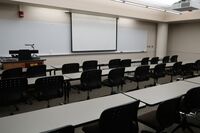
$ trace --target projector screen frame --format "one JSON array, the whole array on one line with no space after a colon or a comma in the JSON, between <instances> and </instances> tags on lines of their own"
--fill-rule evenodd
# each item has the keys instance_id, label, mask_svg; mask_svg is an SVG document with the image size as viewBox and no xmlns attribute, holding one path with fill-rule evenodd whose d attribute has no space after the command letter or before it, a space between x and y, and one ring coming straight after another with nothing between
<instances>
[{"instance_id":1,"label":"projector screen frame","mask_svg":"<svg viewBox=\"0 0 200 133\"><path fill-rule=\"evenodd\" d=\"M82 13L78 12L79 13L75 12L69 12L70 16L70 23L71 27L70 25L71 29L70 27L71 32L70 30L71 34L71 52L72 54L75 53L73 54L78 53L83 53L88 52L86 53L91 53L98 52L96 53L100 52L98 53L105 52L113 52L117 51L118 47L117 44L118 46L118 17L111 16L107 16L98 14ZM96 16L111 18L115 18L115 32L116 30L115 37L115 49L109 50L93 50L77 51L73 51L73 28L72 17L72 13L87 15Z\"/></svg>"}]
</instances>

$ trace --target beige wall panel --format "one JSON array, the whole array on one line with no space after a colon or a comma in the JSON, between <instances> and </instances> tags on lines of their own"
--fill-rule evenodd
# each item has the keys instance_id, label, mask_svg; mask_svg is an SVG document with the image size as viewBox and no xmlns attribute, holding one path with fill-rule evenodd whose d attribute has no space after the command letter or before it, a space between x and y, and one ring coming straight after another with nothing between
<instances>
[{"instance_id":1,"label":"beige wall panel","mask_svg":"<svg viewBox=\"0 0 200 133\"><path fill-rule=\"evenodd\" d=\"M168 49L168 54L172 55L173 54L177 54L179 55L181 60L195 60L200 58L200 23L198 22L194 22L196 23L188 23L174 24L170 24L169 28Z\"/></svg>"}]
</instances>

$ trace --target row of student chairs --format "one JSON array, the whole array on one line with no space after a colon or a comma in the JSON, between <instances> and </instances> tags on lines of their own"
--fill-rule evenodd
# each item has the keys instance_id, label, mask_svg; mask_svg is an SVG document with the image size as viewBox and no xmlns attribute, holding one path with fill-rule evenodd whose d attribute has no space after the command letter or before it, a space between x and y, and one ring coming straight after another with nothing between
<instances>
[{"instance_id":1,"label":"row of student chairs","mask_svg":"<svg viewBox=\"0 0 200 133\"><path fill-rule=\"evenodd\" d=\"M91 90L98 88L101 88L102 83L104 85L112 88L111 93L112 95L114 92L114 87L115 87L123 89L123 84L125 84L125 80L128 79L137 82L137 86L136 89L139 89L139 82L144 81L146 81L150 79L150 77L154 79L154 85L158 84L158 79L162 77L165 77L166 74L171 75L171 81L173 80L173 76L177 76L179 75L185 78L188 77L192 77L193 75L194 67L196 70L200 70L200 60L198 60L194 63L189 63L182 65L182 62L176 62L172 67L172 68L166 70L166 64L162 63L161 64L157 64L153 70L150 70L150 66L146 65L138 66L135 71L134 75L130 75L130 74L125 75L125 68L123 67L114 68L110 70L108 74L108 78L102 82L101 80L102 70L98 69L93 69L85 71L82 72L80 80L82 84L72 86L72 88L76 88L76 89L88 91L87 98L88 99L90 98L89 94ZM67 65L72 65L70 64L64 64ZM69 67L68 70L70 70Z\"/></svg>"},{"instance_id":2,"label":"row of student chairs","mask_svg":"<svg viewBox=\"0 0 200 133\"><path fill-rule=\"evenodd\" d=\"M3 71L2 75L1 76L2 79L8 78L23 77L31 77L42 76L46 76L46 65L38 65L40 66L35 66L27 68L27 71L25 72L24 73L22 68L18 68L10 69ZM108 66L109 68L126 67L130 67L131 65L131 59L122 59L124 60L118 59L113 59L109 61ZM62 67L62 72L63 74L70 73L79 72L79 67L80 69L79 63L72 63L68 64L64 64ZM97 69L98 65L98 61L96 60L92 60L88 61L84 61L82 65L83 72L84 71L93 69ZM149 59L149 57L146 57L142 59L141 64L144 65L148 65ZM150 64L157 64L159 59L158 57L153 57L150 62L152 63ZM163 58L163 63L165 63L169 62L169 56L167 56ZM171 58L172 63L177 61L177 55L173 56Z\"/></svg>"},{"instance_id":3,"label":"row of student chairs","mask_svg":"<svg viewBox=\"0 0 200 133\"><path fill-rule=\"evenodd\" d=\"M4 106L13 105L17 108L15 109L18 110L18 108L16 105L17 103L22 102L26 102L30 97L27 92L28 88L28 83L27 78L10 78L8 79L1 79L0 82L0 106ZM65 93L67 85L64 83L64 79L63 76L52 76L48 77L38 78L35 82L35 86L34 84L35 90L34 96L37 100L41 101L44 100L48 101L48 103L47 107L49 107L50 106L49 101L51 99L61 97L67 93Z\"/></svg>"},{"instance_id":4,"label":"row of student chairs","mask_svg":"<svg viewBox=\"0 0 200 133\"><path fill-rule=\"evenodd\" d=\"M131 65L131 59L122 59L124 60L118 59L111 59L108 63L108 67L111 68L126 67L130 67ZM79 64L80 63L72 63L68 64L64 64L62 67L62 73L64 74L69 73L78 72L80 67ZM86 70L97 69L98 65L98 61L96 60L91 60L89 61L84 61L82 65L83 72L84 71ZM178 56L176 55L175 55L170 58L170 56L166 56L162 59L162 63L174 62L178 62L177 61ZM141 60L141 65L148 65L149 61L149 57L146 57ZM150 61L151 64L158 64L159 58L160 57L153 57Z\"/></svg>"},{"instance_id":5,"label":"row of student chairs","mask_svg":"<svg viewBox=\"0 0 200 133\"><path fill-rule=\"evenodd\" d=\"M26 72L23 72L23 68L18 68L8 69L3 71L1 77L1 79L15 78L24 77L28 77L26 78L41 76L46 76L46 65L37 65L39 66L35 66L29 67L27 68Z\"/></svg>"},{"instance_id":6,"label":"row of student chairs","mask_svg":"<svg viewBox=\"0 0 200 133\"><path fill-rule=\"evenodd\" d=\"M172 133L176 132L179 128L182 128L182 130L188 130L192 133L194 133L194 132L191 127L193 127L200 128L199 126L191 123L187 121L187 116L192 113L195 114L199 112L200 108L200 87L196 87L198 88L193 88L187 92L185 96L172 99L163 102L159 104L157 109L138 116L138 109L140 101L137 101L130 103L114 107L107 109L102 112L98 121L98 122L92 125L88 126L85 126L81 129L86 133L138 133L139 131L138 122L140 122L150 127L156 131L156 133L160 133L164 131L175 123L179 125L172 130ZM74 133L74 127L70 125L60 129L58 129L54 131L48 133ZM140 133L151 133L148 131L144 131L144 130Z\"/></svg>"},{"instance_id":7,"label":"row of student chairs","mask_svg":"<svg viewBox=\"0 0 200 133\"><path fill-rule=\"evenodd\" d=\"M152 57L151 59L148 57L144 57L143 59L142 57L141 64L142 65L148 65L149 63L150 60L150 64L158 64L159 60L159 57ZM178 55L172 55L174 56L169 57L171 56L166 56L162 58L162 63L177 62L178 60Z\"/></svg>"}]
</instances>

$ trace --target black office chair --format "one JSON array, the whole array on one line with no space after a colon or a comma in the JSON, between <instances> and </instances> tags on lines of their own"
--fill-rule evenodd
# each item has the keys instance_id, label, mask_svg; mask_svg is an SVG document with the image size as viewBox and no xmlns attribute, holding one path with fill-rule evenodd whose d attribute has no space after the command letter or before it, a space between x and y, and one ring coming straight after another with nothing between
<instances>
[{"instance_id":1,"label":"black office chair","mask_svg":"<svg viewBox=\"0 0 200 133\"><path fill-rule=\"evenodd\" d=\"M26 76L30 78L31 77L37 77L42 76L46 76L46 65L39 65L35 66L29 67L27 69Z\"/></svg>"},{"instance_id":2,"label":"black office chair","mask_svg":"<svg viewBox=\"0 0 200 133\"><path fill-rule=\"evenodd\" d=\"M198 72L196 73L199 74L200 66L200 60L196 60L194 64L194 65L193 69Z\"/></svg>"},{"instance_id":3,"label":"black office chair","mask_svg":"<svg viewBox=\"0 0 200 133\"><path fill-rule=\"evenodd\" d=\"M190 78L194 76L193 67L194 69L194 63L187 63L183 65L182 66L182 75L181 75L183 79Z\"/></svg>"},{"instance_id":4,"label":"black office chair","mask_svg":"<svg viewBox=\"0 0 200 133\"><path fill-rule=\"evenodd\" d=\"M80 90L85 91L87 91L87 99L90 99L90 91L92 91L94 89L101 88L101 75L102 71L100 70L89 70L87 71L83 71L81 75L81 84L77 86Z\"/></svg>"},{"instance_id":5,"label":"black office chair","mask_svg":"<svg viewBox=\"0 0 200 133\"><path fill-rule=\"evenodd\" d=\"M195 118L195 117L199 112L200 114L200 87L195 87L197 88L193 88L188 91L184 97L182 101L180 109L181 115L180 123L172 132L172 133L176 131L178 130L176 129L182 128L182 130L186 130L187 129L192 133L193 133L193 129L192 131L191 127L195 127L200 129L200 126L193 123L188 122L187 117L187 116L191 116Z\"/></svg>"},{"instance_id":6,"label":"black office chair","mask_svg":"<svg viewBox=\"0 0 200 133\"><path fill-rule=\"evenodd\" d=\"M167 74L171 76L171 78L170 82L174 81L173 80L173 76L177 76L182 74L182 62L178 62L174 63L174 64L170 70L166 72L168 73Z\"/></svg>"},{"instance_id":7,"label":"black office chair","mask_svg":"<svg viewBox=\"0 0 200 133\"><path fill-rule=\"evenodd\" d=\"M112 88L111 93L111 94L115 94L114 93L113 87L117 87L119 91L119 87L120 85L122 90L123 88L123 84L125 83L124 80L124 74L125 68L115 68L111 70L110 70L108 75L108 79L105 80L101 83L104 85Z\"/></svg>"},{"instance_id":8,"label":"black office chair","mask_svg":"<svg viewBox=\"0 0 200 133\"><path fill-rule=\"evenodd\" d=\"M177 62L178 60L178 55L173 55L172 57L171 55L170 61L173 62Z\"/></svg>"},{"instance_id":9,"label":"black office chair","mask_svg":"<svg viewBox=\"0 0 200 133\"><path fill-rule=\"evenodd\" d=\"M74 133L74 126L70 125L68 126L57 129L53 131L47 132L50 133Z\"/></svg>"},{"instance_id":10,"label":"black office chair","mask_svg":"<svg viewBox=\"0 0 200 133\"><path fill-rule=\"evenodd\" d=\"M157 82L158 84L158 79L162 77L165 77L166 71L165 70L166 64L157 64L154 69L152 73L151 72L151 76L154 80L154 84L155 86Z\"/></svg>"},{"instance_id":11,"label":"black office chair","mask_svg":"<svg viewBox=\"0 0 200 133\"><path fill-rule=\"evenodd\" d=\"M90 126L86 126L81 129L86 133L138 133L138 126L137 115L139 103L139 101L135 101L135 102L122 105L107 109L103 111L97 124Z\"/></svg>"},{"instance_id":12,"label":"black office chair","mask_svg":"<svg viewBox=\"0 0 200 133\"><path fill-rule=\"evenodd\" d=\"M121 59L113 59L109 61L108 67L111 68L116 68L121 67Z\"/></svg>"},{"instance_id":13,"label":"black office chair","mask_svg":"<svg viewBox=\"0 0 200 133\"><path fill-rule=\"evenodd\" d=\"M175 123L180 119L179 110L181 97L177 97L179 98L176 98L160 103L157 109L146 113L138 117L138 121L149 127L150 127L155 130L156 130L156 133L160 133L167 128L171 126ZM143 130L142 133L144 132Z\"/></svg>"},{"instance_id":14,"label":"black office chair","mask_svg":"<svg viewBox=\"0 0 200 133\"><path fill-rule=\"evenodd\" d=\"M12 68L14 69L9 69L5 70L2 72L1 79L15 78L23 77L24 75L22 71L22 68Z\"/></svg>"},{"instance_id":15,"label":"black office chair","mask_svg":"<svg viewBox=\"0 0 200 133\"><path fill-rule=\"evenodd\" d=\"M71 63L67 64L63 64L62 67L62 74L66 74L71 73L79 72L79 63Z\"/></svg>"},{"instance_id":16,"label":"black office chair","mask_svg":"<svg viewBox=\"0 0 200 133\"><path fill-rule=\"evenodd\" d=\"M14 105L17 111L18 110L19 110L17 106L15 105L24 99L24 92L27 90L28 86L27 79L25 78L14 78L12 79L4 79L0 80L0 105L3 106L10 105Z\"/></svg>"},{"instance_id":17,"label":"black office chair","mask_svg":"<svg viewBox=\"0 0 200 133\"><path fill-rule=\"evenodd\" d=\"M170 57L169 56L165 56L164 58L163 56L162 63L169 63Z\"/></svg>"},{"instance_id":18,"label":"black office chair","mask_svg":"<svg viewBox=\"0 0 200 133\"><path fill-rule=\"evenodd\" d=\"M98 61L96 60L91 60L89 61L84 61L82 66L83 70L83 71L90 70L97 69Z\"/></svg>"},{"instance_id":19,"label":"black office chair","mask_svg":"<svg viewBox=\"0 0 200 133\"><path fill-rule=\"evenodd\" d=\"M148 81L150 76L149 70L150 66L147 66L143 65L145 66L140 66L136 68L134 76L128 75L127 76L127 77L129 80L137 82L137 86L136 89L139 89L139 82L144 81Z\"/></svg>"},{"instance_id":20,"label":"black office chair","mask_svg":"<svg viewBox=\"0 0 200 133\"><path fill-rule=\"evenodd\" d=\"M150 61L151 64L158 64L159 58L160 57L153 57Z\"/></svg>"},{"instance_id":21,"label":"black office chair","mask_svg":"<svg viewBox=\"0 0 200 133\"><path fill-rule=\"evenodd\" d=\"M131 65L131 59L125 59L121 60L121 67L130 67Z\"/></svg>"},{"instance_id":22,"label":"black office chair","mask_svg":"<svg viewBox=\"0 0 200 133\"><path fill-rule=\"evenodd\" d=\"M141 65L148 65L149 59L149 57L146 57L141 60Z\"/></svg>"},{"instance_id":23,"label":"black office chair","mask_svg":"<svg viewBox=\"0 0 200 133\"><path fill-rule=\"evenodd\" d=\"M50 100L54 98L56 98L63 97L65 89L66 89L66 85L64 84L64 80L63 76L52 76L48 77L45 77L39 78L35 81L36 95L37 100L42 101L42 100L46 100L48 102L47 107L50 107Z\"/></svg>"}]
</instances>

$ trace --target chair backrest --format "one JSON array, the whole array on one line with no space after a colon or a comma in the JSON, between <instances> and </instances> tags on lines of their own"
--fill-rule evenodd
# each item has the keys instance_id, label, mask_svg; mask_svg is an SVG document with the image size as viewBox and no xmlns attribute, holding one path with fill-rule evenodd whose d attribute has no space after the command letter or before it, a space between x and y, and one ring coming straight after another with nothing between
<instances>
[{"instance_id":1,"label":"chair backrest","mask_svg":"<svg viewBox=\"0 0 200 133\"><path fill-rule=\"evenodd\" d=\"M141 65L148 65L149 59L149 57L146 57L141 60Z\"/></svg>"},{"instance_id":2,"label":"chair backrest","mask_svg":"<svg viewBox=\"0 0 200 133\"><path fill-rule=\"evenodd\" d=\"M174 75L180 75L182 72L182 62L178 62L174 63L174 65L172 67L173 76Z\"/></svg>"},{"instance_id":3,"label":"chair backrest","mask_svg":"<svg viewBox=\"0 0 200 133\"><path fill-rule=\"evenodd\" d=\"M109 61L108 67L110 68L114 68L121 67L121 59L113 59Z\"/></svg>"},{"instance_id":4,"label":"chair backrest","mask_svg":"<svg viewBox=\"0 0 200 133\"><path fill-rule=\"evenodd\" d=\"M131 59L125 59L121 60L121 67L130 67L131 65Z\"/></svg>"},{"instance_id":5,"label":"chair backrest","mask_svg":"<svg viewBox=\"0 0 200 133\"><path fill-rule=\"evenodd\" d=\"M0 105L7 105L14 104L20 101L22 97L22 93L26 90L27 90L28 85L27 80L26 78L15 78L11 79L4 79L0 80Z\"/></svg>"},{"instance_id":6,"label":"chair backrest","mask_svg":"<svg viewBox=\"0 0 200 133\"><path fill-rule=\"evenodd\" d=\"M170 61L173 62L177 62L178 60L178 55L173 55L172 57L171 55Z\"/></svg>"},{"instance_id":7,"label":"chair backrest","mask_svg":"<svg viewBox=\"0 0 200 133\"><path fill-rule=\"evenodd\" d=\"M183 65L182 66L182 75L186 77L190 77L193 76L194 72L193 74L193 69L194 63L187 63Z\"/></svg>"},{"instance_id":8,"label":"chair backrest","mask_svg":"<svg viewBox=\"0 0 200 133\"><path fill-rule=\"evenodd\" d=\"M153 73L154 71L154 76L158 77L156 78L163 77L164 77L166 73L165 69L166 65L167 64L157 64L155 67Z\"/></svg>"},{"instance_id":9,"label":"chair backrest","mask_svg":"<svg viewBox=\"0 0 200 133\"><path fill-rule=\"evenodd\" d=\"M70 125L69 126L63 127L50 132L47 133L74 133L74 126Z\"/></svg>"},{"instance_id":10,"label":"chair backrest","mask_svg":"<svg viewBox=\"0 0 200 133\"><path fill-rule=\"evenodd\" d=\"M163 56L162 63L169 63L170 56L169 58L169 56L165 56L164 58Z\"/></svg>"},{"instance_id":11,"label":"chair backrest","mask_svg":"<svg viewBox=\"0 0 200 133\"><path fill-rule=\"evenodd\" d=\"M159 104L156 114L156 117L159 123L163 129L168 127L170 126L179 120L180 118L179 112L180 106L181 97L177 97L179 98L173 98L175 99L168 100Z\"/></svg>"},{"instance_id":12,"label":"chair backrest","mask_svg":"<svg viewBox=\"0 0 200 133\"><path fill-rule=\"evenodd\" d=\"M26 74L27 72L27 77L35 77L42 76L46 76L46 65L38 65L36 66L28 67L27 70Z\"/></svg>"},{"instance_id":13,"label":"chair backrest","mask_svg":"<svg viewBox=\"0 0 200 133\"><path fill-rule=\"evenodd\" d=\"M23 77L23 75L22 68L14 68L12 69L8 69L3 71L1 77L2 79L15 78Z\"/></svg>"},{"instance_id":14,"label":"chair backrest","mask_svg":"<svg viewBox=\"0 0 200 133\"><path fill-rule=\"evenodd\" d=\"M64 85L64 80L63 76L52 76L48 77L45 77L39 78L35 81L35 85L37 94L37 98L40 100L47 100L59 97L62 97L64 92L65 84Z\"/></svg>"},{"instance_id":15,"label":"chair backrest","mask_svg":"<svg viewBox=\"0 0 200 133\"><path fill-rule=\"evenodd\" d=\"M119 68L115 68L109 71L108 78L108 79L113 86L118 86L123 84L124 78L124 74L125 68L121 68L123 67Z\"/></svg>"},{"instance_id":16,"label":"chair backrest","mask_svg":"<svg viewBox=\"0 0 200 133\"><path fill-rule=\"evenodd\" d=\"M186 94L183 99L182 105L183 107L182 106L183 111L187 113L195 111L199 111L200 109L200 87L196 87L191 89L186 93Z\"/></svg>"},{"instance_id":17,"label":"chair backrest","mask_svg":"<svg viewBox=\"0 0 200 133\"><path fill-rule=\"evenodd\" d=\"M79 72L79 63L71 63L67 64L63 64L62 67L62 74L66 74L71 73Z\"/></svg>"},{"instance_id":18,"label":"chair backrest","mask_svg":"<svg viewBox=\"0 0 200 133\"><path fill-rule=\"evenodd\" d=\"M88 61L84 61L82 66L83 70L83 71L90 70L97 69L98 61L96 60L90 60Z\"/></svg>"},{"instance_id":19,"label":"chair backrest","mask_svg":"<svg viewBox=\"0 0 200 133\"><path fill-rule=\"evenodd\" d=\"M116 107L110 108L103 111L100 117L99 123L100 131L103 133L138 133L138 128L137 115L139 103L139 101L135 101L135 102L118 106Z\"/></svg>"},{"instance_id":20,"label":"chair backrest","mask_svg":"<svg viewBox=\"0 0 200 133\"><path fill-rule=\"evenodd\" d=\"M101 75L102 71L100 70L90 70L86 71L83 71L81 75L81 84L83 88L83 89L87 90L91 90L96 88L100 88L101 86Z\"/></svg>"},{"instance_id":21,"label":"chair backrest","mask_svg":"<svg viewBox=\"0 0 200 133\"><path fill-rule=\"evenodd\" d=\"M200 70L200 60L196 60L194 64L194 69L198 71Z\"/></svg>"},{"instance_id":22,"label":"chair backrest","mask_svg":"<svg viewBox=\"0 0 200 133\"><path fill-rule=\"evenodd\" d=\"M159 58L160 57L153 57L150 61L151 64L158 64Z\"/></svg>"},{"instance_id":23,"label":"chair backrest","mask_svg":"<svg viewBox=\"0 0 200 133\"><path fill-rule=\"evenodd\" d=\"M144 81L149 80L149 75L150 77L149 73L149 70L150 66L138 66L135 71L135 76L133 77L135 77L137 81Z\"/></svg>"}]
</instances>

